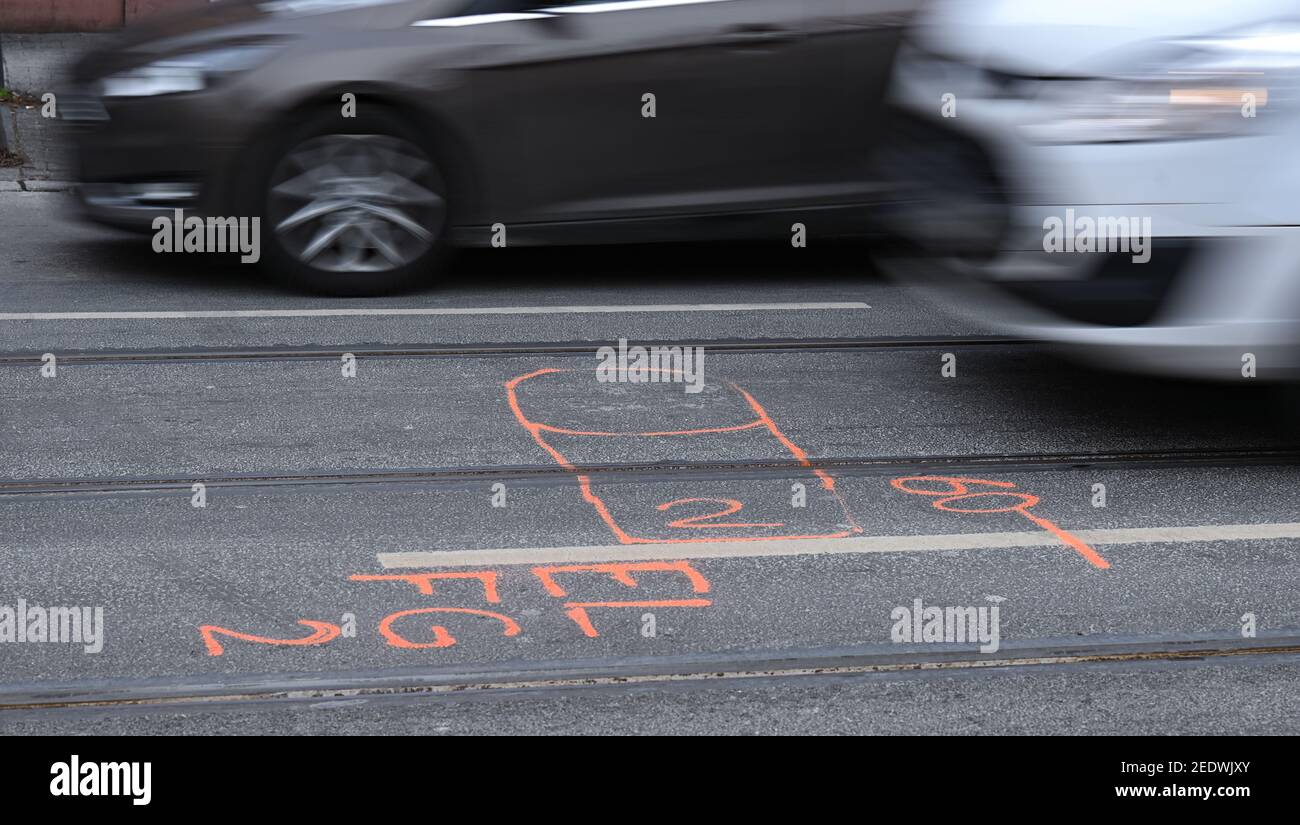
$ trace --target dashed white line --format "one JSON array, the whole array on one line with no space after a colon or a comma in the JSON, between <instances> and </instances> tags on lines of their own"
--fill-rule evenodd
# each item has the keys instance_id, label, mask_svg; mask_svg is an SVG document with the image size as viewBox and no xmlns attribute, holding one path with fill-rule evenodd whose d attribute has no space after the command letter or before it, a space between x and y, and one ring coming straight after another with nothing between
<instances>
[{"instance_id":1,"label":"dashed white line","mask_svg":"<svg viewBox=\"0 0 1300 825\"><path fill-rule=\"evenodd\" d=\"M863 310L872 308L863 302L793 302L788 303L684 304L463 307L384 308L353 307L349 308L161 311L82 311L20 312L0 313L0 320L9 321L113 320L162 320L246 318L367 317L434 316L599 314L807 311L834 310Z\"/></svg>"},{"instance_id":2,"label":"dashed white line","mask_svg":"<svg viewBox=\"0 0 1300 825\"><path fill-rule=\"evenodd\" d=\"M695 559L931 552L1066 546L1044 531L1020 531L953 534L881 536L834 539L785 539L765 541L727 541L687 543L398 552L377 554L380 565L386 569L405 568L492 566L530 564L612 563L670 559ZM1090 530L1074 531L1074 535L1091 545L1107 545L1285 539L1300 539L1300 523L1264 523Z\"/></svg>"}]
</instances>

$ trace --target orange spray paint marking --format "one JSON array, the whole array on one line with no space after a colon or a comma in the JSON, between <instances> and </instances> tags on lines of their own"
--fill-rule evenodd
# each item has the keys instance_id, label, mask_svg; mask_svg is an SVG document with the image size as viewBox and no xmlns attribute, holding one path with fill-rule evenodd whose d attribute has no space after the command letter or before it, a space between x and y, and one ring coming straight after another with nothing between
<instances>
[{"instance_id":1,"label":"orange spray paint marking","mask_svg":"<svg viewBox=\"0 0 1300 825\"><path fill-rule=\"evenodd\" d=\"M276 639L248 634L213 625L200 626L199 630L203 638L209 656L223 656L224 646L216 639L217 634L249 642L279 646L308 646L324 644L340 636L341 628L331 623L308 620L299 620L299 624L314 630L310 636L299 639Z\"/></svg>"},{"instance_id":2,"label":"orange spray paint marking","mask_svg":"<svg viewBox=\"0 0 1300 825\"><path fill-rule=\"evenodd\" d=\"M695 599L691 600L668 600L624 602L596 602L586 603L570 602L565 604L567 614L580 628L586 636L594 638L600 635L591 622L587 612L588 608L651 608L684 607L692 608L707 607L711 605L711 601L706 599Z\"/></svg>"},{"instance_id":3,"label":"orange spray paint marking","mask_svg":"<svg viewBox=\"0 0 1300 825\"><path fill-rule=\"evenodd\" d=\"M581 472L577 465L546 439L545 434L615 438L671 438L751 431L765 431L774 439L835 498L847 529L818 533L756 536L752 535L724 536L729 541L762 541L784 539L810 539L843 538L862 532L836 488L834 478L824 471L814 468L806 453L785 435L758 401L748 392L732 382L726 383L744 402L756 418L736 425L686 429L622 432L587 430L559 427L531 420L523 409L519 397L519 387L527 381L574 371L551 368L543 368L512 379L505 384L509 405L517 421L555 462L575 475L583 498L593 507L621 544L695 543L719 540L720 536L692 538L639 536L629 533L613 516L607 503L594 491L590 475ZM673 528L722 528L749 530L782 527L784 523L756 522L725 524L700 524L703 519L734 513L744 507L733 499L682 499L656 507L663 512L678 502L711 500L740 505L719 514L677 520L666 526ZM659 370L652 368L652 372L679 373L675 370Z\"/></svg>"},{"instance_id":4,"label":"orange spray paint marking","mask_svg":"<svg viewBox=\"0 0 1300 825\"><path fill-rule=\"evenodd\" d=\"M583 573L590 572L610 575L614 580L628 587L635 589L640 586L632 576L632 572L677 572L687 577L695 593L708 593L711 588L709 581L686 560L668 562L635 562L544 566L534 567L533 571L551 596L561 598L567 596L567 591L554 580L554 573Z\"/></svg>"},{"instance_id":5,"label":"orange spray paint marking","mask_svg":"<svg viewBox=\"0 0 1300 825\"><path fill-rule=\"evenodd\" d=\"M686 576L696 594L709 593L711 586L708 580L686 561L652 562L589 564L537 567L532 570L550 595L561 599L569 594L555 581L554 575L560 573L577 573L594 572L608 575L621 584L634 589L639 588L639 584L632 576L632 572L675 572ZM566 613L588 637L598 637L599 633L592 624L587 611L593 608L631 608L678 607L697 608L711 606L711 601L707 599L606 601L600 602L565 602Z\"/></svg>"},{"instance_id":6,"label":"orange spray paint marking","mask_svg":"<svg viewBox=\"0 0 1300 825\"><path fill-rule=\"evenodd\" d=\"M722 503L725 509L716 512L683 518L670 522L668 526L675 528L690 528L697 529L720 528L775 527L783 527L784 523L723 523L719 522L706 524L700 522L733 514L743 509L743 504L736 499L708 498L685 498L664 503L657 506L657 510L664 511L681 504L708 502Z\"/></svg>"},{"instance_id":7,"label":"orange spray paint marking","mask_svg":"<svg viewBox=\"0 0 1300 825\"><path fill-rule=\"evenodd\" d=\"M392 581L405 582L416 586L422 595L434 595L433 583L437 580L478 579L483 586L486 601L490 603L501 603L497 588L498 573L491 571L457 571L455 572L438 572L403 574L358 574L350 576L350 580L359 582Z\"/></svg>"},{"instance_id":8,"label":"orange spray paint marking","mask_svg":"<svg viewBox=\"0 0 1300 825\"><path fill-rule=\"evenodd\" d=\"M892 479L891 484L894 488L906 493L933 497L932 506L942 511L967 514L1017 513L1059 539L1098 569L1108 569L1110 564L1092 548L1076 536L1061 528L1053 522L1033 514L1030 510L1041 502L1039 497L1028 493L988 491L971 493L969 485L982 485L1011 490L1015 488L1015 483L963 477L916 476ZM957 502L988 497L1013 498L1020 500L1017 504L999 507L980 508L951 506ZM952 489L942 490L915 489L909 486L909 482L931 482L948 484Z\"/></svg>"},{"instance_id":9,"label":"orange spray paint marking","mask_svg":"<svg viewBox=\"0 0 1300 825\"><path fill-rule=\"evenodd\" d=\"M379 630L390 646L403 649L421 649L444 648L453 646L458 642L444 626L434 624L431 628L435 641L427 643L418 643L410 641L392 629L393 623L402 618L414 615L436 613L453 613L474 615L492 618L501 622L505 628L503 635L509 638L518 635L521 631L520 627L512 618L495 612L465 608L441 607L431 607L396 612L384 618L379 625Z\"/></svg>"}]
</instances>

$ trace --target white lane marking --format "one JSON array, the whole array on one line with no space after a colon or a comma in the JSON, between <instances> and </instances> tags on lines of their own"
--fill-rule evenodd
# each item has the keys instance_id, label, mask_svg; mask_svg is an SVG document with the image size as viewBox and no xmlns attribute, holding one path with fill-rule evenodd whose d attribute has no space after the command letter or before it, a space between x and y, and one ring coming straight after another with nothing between
<instances>
[{"instance_id":1,"label":"white lane marking","mask_svg":"<svg viewBox=\"0 0 1300 825\"><path fill-rule=\"evenodd\" d=\"M727 541L689 543L400 552L377 554L383 568L465 567L528 564L614 563L669 559L692 559L900 553L1066 546L1053 536L1043 531L1022 531L954 534L879 536L832 539L785 539L765 541ZM1300 538L1300 523L1247 524L1113 529L1074 531L1074 535L1092 545L1196 542Z\"/></svg>"},{"instance_id":2,"label":"white lane marking","mask_svg":"<svg viewBox=\"0 0 1300 825\"><path fill-rule=\"evenodd\" d=\"M679 312L750 312L816 310L862 310L871 308L868 304L860 302L795 302L789 303L688 304L472 307L440 308L343 308L254 310L33 312L0 313L0 320L11 321L52 320L138 320L228 318L277 318L375 316L530 315L575 314L619 314Z\"/></svg>"}]
</instances>

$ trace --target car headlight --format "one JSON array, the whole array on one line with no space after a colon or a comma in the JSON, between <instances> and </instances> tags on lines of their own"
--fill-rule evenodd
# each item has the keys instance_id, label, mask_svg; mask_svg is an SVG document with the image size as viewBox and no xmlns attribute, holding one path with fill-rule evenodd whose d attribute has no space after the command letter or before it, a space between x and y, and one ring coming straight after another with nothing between
<instances>
[{"instance_id":1,"label":"car headlight","mask_svg":"<svg viewBox=\"0 0 1300 825\"><path fill-rule=\"evenodd\" d=\"M222 76L250 69L269 58L275 47L267 45L242 45L171 57L106 77L100 81L100 93L106 97L141 97L198 91L203 89Z\"/></svg>"},{"instance_id":2,"label":"car headlight","mask_svg":"<svg viewBox=\"0 0 1300 825\"><path fill-rule=\"evenodd\" d=\"M1026 138L1041 143L1079 143L1161 141L1250 134L1266 114L1294 101L1300 67L1300 24L1276 24L1222 36L1176 40L1164 44L1164 57L1127 76L1106 79L1047 81L1039 100L1053 113L1048 118L1021 126Z\"/></svg>"}]
</instances>

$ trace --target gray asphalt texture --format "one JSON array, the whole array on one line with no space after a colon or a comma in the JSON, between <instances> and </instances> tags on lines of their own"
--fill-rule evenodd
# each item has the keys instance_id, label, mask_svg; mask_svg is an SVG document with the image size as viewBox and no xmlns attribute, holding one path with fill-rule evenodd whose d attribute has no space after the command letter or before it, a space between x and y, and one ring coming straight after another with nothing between
<instances>
[{"instance_id":1,"label":"gray asphalt texture","mask_svg":"<svg viewBox=\"0 0 1300 825\"><path fill-rule=\"evenodd\" d=\"M1296 540L1187 542L1100 547L1112 568L1099 571L1066 547L693 561L710 585L709 606L593 610L598 637L586 637L525 562L497 567L500 602L489 602L479 581L444 581L428 596L407 583L349 578L383 573L377 553L495 548L607 545L617 540L577 484L514 418L505 382L542 368L566 370L521 387L520 404L532 420L576 431L626 433L735 426L754 417L735 388L751 393L785 437L815 459L897 460L835 473L841 503L803 469L698 467L791 461L790 448L765 428L664 438L548 434L547 441L577 465L666 464L680 469L596 475L592 488L619 522L654 536L677 534L654 516L661 504L693 497L743 501L740 515L798 535L844 530L847 510L867 536L1034 530L1020 514L948 514L889 485L918 461L958 456L966 474L1009 483L1040 498L1033 512L1069 530L1300 521L1299 471L1286 463L1236 466L1017 465L1014 456L1175 450L1300 448L1300 430L1269 388L1142 379L1083 368L1030 344L707 353L705 390L597 383L590 353L361 358L356 378L342 378L338 359L63 362L56 379L41 378L39 354L408 346L580 343L968 336L989 332L936 313L916 295L875 275L869 249L844 246L797 255L727 249L485 251L462 255L443 286L382 300L336 301L293 294L230 261L151 254L147 240L67 222L62 193L0 193L0 312L866 301L871 309L840 311L125 321L0 321L0 471L0 605L102 605L107 643L96 655L65 644L0 644L0 701L45 690L144 690L183 683L215 690L239 680L507 666L522 671L578 661L595 673L643 657L728 657L728 663L794 651L897 648L924 660L930 648L891 645L891 611L920 597L929 605L984 605L999 596L1003 639L1014 646L1240 639L1240 616L1254 613L1262 636L1300 636L1300 558ZM1017 667L955 672L723 680L712 684L507 691L481 696L221 703L199 708L0 709L0 733L1120 733L1297 733L1297 657L1277 654L1198 661ZM673 600L698 597L680 574L640 573L635 591L601 573L567 577L568 597L582 601ZM505 638L498 620L472 615L398 618L391 627L411 642L429 642L432 621L442 621L458 641L446 648L399 649L385 640L380 623L396 612L436 606L491 610L519 622L520 634ZM225 638L222 656L208 655L201 625L284 639L304 636L301 619L339 623L352 614L357 632L316 647L272 646ZM208 483L206 509L189 506L193 481ZM958 378L940 376L940 355L958 353ZM789 506L794 483L807 487L807 508ZM347 479L354 473L408 473L414 478ZM1107 486L1107 507L1092 506L1094 484ZM505 483L506 507L491 504L495 482ZM981 457L1005 457L1006 465L970 469ZM127 479L167 483L160 487L121 487ZM657 633L644 636L644 613L654 613ZM91 487L47 491L77 479Z\"/></svg>"}]
</instances>

